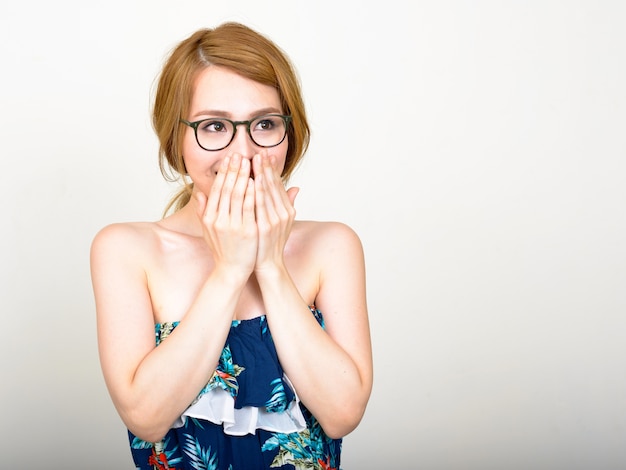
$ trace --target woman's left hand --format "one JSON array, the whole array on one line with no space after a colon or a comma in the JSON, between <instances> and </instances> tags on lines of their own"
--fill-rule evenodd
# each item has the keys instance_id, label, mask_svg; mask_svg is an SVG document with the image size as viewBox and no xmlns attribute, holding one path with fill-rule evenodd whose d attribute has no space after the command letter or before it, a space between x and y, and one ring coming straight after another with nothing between
<instances>
[{"instance_id":1,"label":"woman's left hand","mask_svg":"<svg viewBox=\"0 0 626 470\"><path fill-rule=\"evenodd\" d=\"M264 154L254 156L253 161L255 196L255 212L258 231L258 247L255 271L258 274L266 270L275 268L284 264L283 254L296 214L294 203L299 188L295 187L285 190L280 174L280 170L277 166L275 157Z\"/></svg>"}]
</instances>

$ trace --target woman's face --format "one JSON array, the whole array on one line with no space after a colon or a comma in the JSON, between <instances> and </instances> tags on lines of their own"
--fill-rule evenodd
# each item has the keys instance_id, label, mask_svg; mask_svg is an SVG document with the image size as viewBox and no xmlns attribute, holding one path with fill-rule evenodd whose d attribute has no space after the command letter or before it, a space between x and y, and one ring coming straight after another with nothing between
<instances>
[{"instance_id":1,"label":"woman's face","mask_svg":"<svg viewBox=\"0 0 626 470\"><path fill-rule=\"evenodd\" d=\"M209 118L225 118L235 121L244 121L268 114L283 114L278 92L275 88L245 78L226 68L212 65L199 72L194 84L189 114L185 119L191 122ZM244 125L238 125L232 142L225 148L217 151L207 151L198 145L192 128L187 126L183 140L183 156L187 172L194 183L194 189L208 194L223 158L237 153L244 158L250 159L255 155L266 151L268 155L275 155L279 173L284 167L288 144L287 138L277 146L269 148L260 147L252 141Z\"/></svg>"}]
</instances>

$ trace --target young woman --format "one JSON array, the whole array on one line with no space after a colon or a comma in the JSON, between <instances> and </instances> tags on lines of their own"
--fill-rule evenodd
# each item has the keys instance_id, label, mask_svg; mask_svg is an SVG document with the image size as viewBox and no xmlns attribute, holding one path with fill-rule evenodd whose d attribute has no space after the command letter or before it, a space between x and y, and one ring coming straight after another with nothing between
<instances>
[{"instance_id":1,"label":"young woman","mask_svg":"<svg viewBox=\"0 0 626 470\"><path fill-rule=\"evenodd\" d=\"M129 431L131 450L137 469L169 468L260 469L272 468L319 469L340 468L341 438L353 430L362 418L372 387L372 360L366 301L364 258L359 237L344 223L295 220L294 202L298 189L283 186L308 147L309 131L299 84L287 56L266 37L238 23L229 23L196 32L173 49L161 73L153 109L153 124L160 142L160 165L165 177L179 177L185 184L160 221L107 225L94 237L91 253L92 277L96 303L99 349L104 377L114 404Z\"/></svg>"}]
</instances>

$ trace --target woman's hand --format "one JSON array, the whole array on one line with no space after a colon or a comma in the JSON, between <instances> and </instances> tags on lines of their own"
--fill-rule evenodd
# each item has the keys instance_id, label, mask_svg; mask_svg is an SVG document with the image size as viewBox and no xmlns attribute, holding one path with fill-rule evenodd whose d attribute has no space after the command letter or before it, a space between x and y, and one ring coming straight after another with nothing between
<instances>
[{"instance_id":1,"label":"woman's hand","mask_svg":"<svg viewBox=\"0 0 626 470\"><path fill-rule=\"evenodd\" d=\"M256 224L258 231L258 245L255 268L257 274L278 266L283 266L284 262L283 254L295 217L294 201L299 189L295 187L285 190L275 158L264 153L254 157L252 162L255 179L254 183Z\"/></svg>"},{"instance_id":2,"label":"woman's hand","mask_svg":"<svg viewBox=\"0 0 626 470\"><path fill-rule=\"evenodd\" d=\"M250 160L235 154L230 157L224 158L212 185L208 196L200 192L196 194L197 204L197 214L203 225L204 238L213 254L216 267L233 268L242 273L248 275L253 272L257 255L258 238L257 227L255 220L255 196L254 183L250 177L251 167Z\"/></svg>"}]
</instances>

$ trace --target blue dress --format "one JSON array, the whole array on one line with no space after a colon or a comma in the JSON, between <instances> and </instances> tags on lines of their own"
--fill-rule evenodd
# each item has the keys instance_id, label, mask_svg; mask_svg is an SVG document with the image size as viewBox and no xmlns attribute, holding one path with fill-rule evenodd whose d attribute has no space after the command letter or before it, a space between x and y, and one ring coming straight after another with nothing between
<instances>
[{"instance_id":1,"label":"blue dress","mask_svg":"<svg viewBox=\"0 0 626 470\"><path fill-rule=\"evenodd\" d=\"M210 380L161 441L157 443L145 442L128 431L132 456L137 470L187 469L228 470L287 469L298 470L336 470L340 468L341 439L331 439L326 435L318 422L300 401L281 367L265 316L248 320L233 321L216 370ZM172 332L179 322L157 324L155 328L157 346ZM311 305L310 310L323 328L324 324L321 312Z\"/></svg>"}]
</instances>

